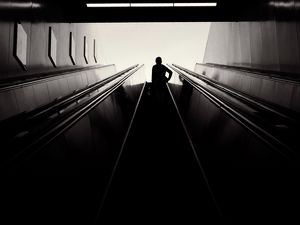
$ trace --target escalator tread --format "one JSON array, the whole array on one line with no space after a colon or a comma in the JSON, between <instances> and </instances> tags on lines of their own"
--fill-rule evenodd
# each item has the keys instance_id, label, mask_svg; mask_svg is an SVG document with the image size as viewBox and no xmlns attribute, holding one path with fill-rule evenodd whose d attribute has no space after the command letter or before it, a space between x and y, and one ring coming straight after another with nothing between
<instances>
[{"instance_id":1,"label":"escalator tread","mask_svg":"<svg viewBox=\"0 0 300 225\"><path fill-rule=\"evenodd\" d=\"M111 185L100 215L100 224L114 224L120 221L136 224L141 224L146 221L157 222L176 222L181 221L187 224L195 224L206 221L205 224L216 224L218 217L210 195L201 174L200 169L179 119L176 111L170 97L167 98L162 106L150 96L144 93L141 100L139 107L130 132L124 148Z\"/></svg>"}]
</instances>

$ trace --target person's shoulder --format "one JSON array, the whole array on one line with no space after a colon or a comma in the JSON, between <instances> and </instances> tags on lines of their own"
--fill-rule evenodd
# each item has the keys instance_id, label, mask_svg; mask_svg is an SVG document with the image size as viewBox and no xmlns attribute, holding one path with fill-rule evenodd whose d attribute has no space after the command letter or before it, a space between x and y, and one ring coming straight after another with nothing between
<instances>
[{"instance_id":1,"label":"person's shoulder","mask_svg":"<svg viewBox=\"0 0 300 225\"><path fill-rule=\"evenodd\" d=\"M162 67L167 70L169 68L165 65L161 64Z\"/></svg>"}]
</instances>

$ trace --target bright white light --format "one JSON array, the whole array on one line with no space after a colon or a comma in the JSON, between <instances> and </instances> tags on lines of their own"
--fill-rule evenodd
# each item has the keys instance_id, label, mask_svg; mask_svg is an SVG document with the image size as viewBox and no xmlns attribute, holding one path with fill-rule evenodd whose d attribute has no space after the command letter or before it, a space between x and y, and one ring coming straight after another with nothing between
<instances>
[{"instance_id":1,"label":"bright white light","mask_svg":"<svg viewBox=\"0 0 300 225\"><path fill-rule=\"evenodd\" d=\"M173 7L173 3L131 3L131 7Z\"/></svg>"},{"instance_id":2,"label":"bright white light","mask_svg":"<svg viewBox=\"0 0 300 225\"><path fill-rule=\"evenodd\" d=\"M217 5L217 3L174 3L174 7L216 7Z\"/></svg>"},{"instance_id":3,"label":"bright white light","mask_svg":"<svg viewBox=\"0 0 300 225\"><path fill-rule=\"evenodd\" d=\"M88 24L95 33L93 34L99 39L98 54L101 50L102 56L103 64L109 64L114 63L117 67L117 72L137 63L141 64L145 64L145 72L148 81L151 81L152 66L155 64L155 58L158 56L162 57L163 64L170 63L177 63L193 71L196 62L203 62L204 55L210 27L210 23L189 22L183 22L179 23L175 22L167 23L138 23L100 23L93 26ZM159 8L162 9L173 9L171 8ZM134 8L138 10L143 8Z\"/></svg>"},{"instance_id":4,"label":"bright white light","mask_svg":"<svg viewBox=\"0 0 300 225\"><path fill-rule=\"evenodd\" d=\"M217 6L217 3L86 3L87 7L129 7L213 7Z\"/></svg>"},{"instance_id":5,"label":"bright white light","mask_svg":"<svg viewBox=\"0 0 300 225\"><path fill-rule=\"evenodd\" d=\"M87 5L86 3L87 7L95 7L99 8L100 6L100 8L105 7L130 7L130 3L87 3Z\"/></svg>"}]
</instances>

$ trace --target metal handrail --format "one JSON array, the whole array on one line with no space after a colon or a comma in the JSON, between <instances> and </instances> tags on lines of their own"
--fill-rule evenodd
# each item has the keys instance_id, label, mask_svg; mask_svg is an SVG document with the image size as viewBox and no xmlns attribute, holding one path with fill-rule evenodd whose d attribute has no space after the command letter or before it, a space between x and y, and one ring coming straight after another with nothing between
<instances>
[{"instance_id":1,"label":"metal handrail","mask_svg":"<svg viewBox=\"0 0 300 225\"><path fill-rule=\"evenodd\" d=\"M134 65L115 74L107 78L87 87L83 88L79 90L47 104L42 106L27 113L21 113L21 114L8 119L1 122L2 128L6 130L4 136L8 135L12 135L12 133L16 133L21 132L21 130L31 125L48 117L52 114L59 111L64 108L73 103L97 89L129 71L137 67L139 65Z\"/></svg>"},{"instance_id":2,"label":"metal handrail","mask_svg":"<svg viewBox=\"0 0 300 225\"><path fill-rule=\"evenodd\" d=\"M110 64L108 65L96 65L84 67L69 68L61 70L57 70L55 71L38 73L28 74L12 78L8 78L6 79L0 80L0 92L6 91L18 88L25 86L32 85L39 83L44 82L49 79L53 79L53 78L62 76L67 75L73 73L91 70L93 70L106 67L112 66L115 64Z\"/></svg>"},{"instance_id":3,"label":"metal handrail","mask_svg":"<svg viewBox=\"0 0 300 225\"><path fill-rule=\"evenodd\" d=\"M183 73L177 68L169 65L172 69L176 72L193 87L202 94L206 97L214 104L239 123L243 126L248 130L254 134L260 139L274 149L279 153L285 157L291 160L296 156L296 153L291 146L281 140L268 131L262 126L249 118L243 114L226 102L224 102L221 98L217 96L206 88L201 85L193 80ZM188 75L191 76L193 75Z\"/></svg>"},{"instance_id":4,"label":"metal handrail","mask_svg":"<svg viewBox=\"0 0 300 225\"><path fill-rule=\"evenodd\" d=\"M288 82L295 83L299 85L300 84L299 75L300 74L295 73L291 73L279 71L270 70L266 70L254 68L245 67L228 65L211 63L196 63L196 65L199 65L214 68L219 68L229 70L246 72L256 76L263 76L269 79L277 80L283 82Z\"/></svg>"},{"instance_id":5,"label":"metal handrail","mask_svg":"<svg viewBox=\"0 0 300 225\"><path fill-rule=\"evenodd\" d=\"M32 156L38 152L50 142L64 132L73 125L77 122L83 117L91 110L95 107L118 88L132 75L144 66L142 65L127 74L114 84L93 97L87 101L81 104L76 105L75 107L52 119L48 122L42 127L17 138L11 143L10 150L14 152L5 157L2 168L11 164L14 160L21 160L27 159ZM20 149L20 145L22 146Z\"/></svg>"},{"instance_id":6,"label":"metal handrail","mask_svg":"<svg viewBox=\"0 0 300 225\"><path fill-rule=\"evenodd\" d=\"M300 115L287 109L284 109L278 110L279 107L272 106L271 104L265 102L241 92L227 86L219 82L200 74L187 69L178 65L174 64L172 64L172 65L185 72L199 79L220 90L242 101L252 105L253 106L269 112L270 113L276 114L276 116L281 117L281 120L286 120L290 124L299 124Z\"/></svg>"},{"instance_id":7,"label":"metal handrail","mask_svg":"<svg viewBox=\"0 0 300 225\"><path fill-rule=\"evenodd\" d=\"M129 71L137 67L139 65L137 64L121 71L105 79L95 83L91 85L70 94L60 99L46 105L37 110L35 110L28 115L30 115L28 119L33 119L46 113L50 111L57 111L59 108L64 107L69 104L75 101L76 101L82 97L95 90L106 84Z\"/></svg>"}]
</instances>

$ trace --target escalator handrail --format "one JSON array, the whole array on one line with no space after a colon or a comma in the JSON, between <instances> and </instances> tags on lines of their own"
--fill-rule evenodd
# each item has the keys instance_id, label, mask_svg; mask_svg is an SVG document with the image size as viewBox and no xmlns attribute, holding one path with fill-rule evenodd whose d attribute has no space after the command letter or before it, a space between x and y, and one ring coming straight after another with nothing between
<instances>
[{"instance_id":1,"label":"escalator handrail","mask_svg":"<svg viewBox=\"0 0 300 225\"><path fill-rule=\"evenodd\" d=\"M290 160L295 160L295 156L297 156L296 152L287 144L283 142L262 127L235 109L218 97L206 89L201 86L201 84L197 83L179 70L173 66L169 66L176 72L193 87L207 98L214 104L219 108L228 114L228 115L239 123L248 130L254 134L259 138L265 143L267 144L279 153L285 157Z\"/></svg>"},{"instance_id":2,"label":"escalator handrail","mask_svg":"<svg viewBox=\"0 0 300 225\"><path fill-rule=\"evenodd\" d=\"M42 114L46 113L54 109L57 111L58 110L62 107L64 107L69 104L74 102L81 98L83 96L87 95L95 90L117 78L130 71L138 66L138 64L134 65L121 71L107 78L97 82L91 85L81 89L66 96L60 99L41 107L40 109L34 110L33 109L34 112L29 113L30 117L27 119L33 119L37 117Z\"/></svg>"},{"instance_id":3,"label":"escalator handrail","mask_svg":"<svg viewBox=\"0 0 300 225\"><path fill-rule=\"evenodd\" d=\"M8 119L1 122L3 129L7 129L8 126L17 133L19 128L26 126L26 124L32 124L34 121L41 120L56 112L77 101L84 96L85 96L104 85L130 71L138 66L137 64L132 66L117 73L105 79L95 83L63 97L59 99L37 108L29 112L25 113L20 113L23 115L18 115Z\"/></svg>"},{"instance_id":4,"label":"escalator handrail","mask_svg":"<svg viewBox=\"0 0 300 225\"><path fill-rule=\"evenodd\" d=\"M37 84L43 82L45 82L50 79L67 75L74 73L85 71L93 70L111 66L114 66L114 64L109 64L107 65L96 65L83 67L69 68L61 70L57 70L49 72L36 73L19 76L12 78L8 78L1 80L0 81L0 92L8 91L11 90L19 88L25 86Z\"/></svg>"},{"instance_id":5,"label":"escalator handrail","mask_svg":"<svg viewBox=\"0 0 300 225\"><path fill-rule=\"evenodd\" d=\"M15 151L11 156L4 160L1 167L5 167L10 165L14 161L18 159L22 161L27 159L31 157L41 150L44 147L57 137L63 133L82 118L90 111L116 90L118 88L131 76L145 65L141 65L126 75L116 83L110 87L102 91L98 94L83 104L78 106L71 110L55 118L48 124L42 129L29 134L21 138L21 143L28 143L23 145L21 149L15 149ZM9 148L12 150L13 148Z\"/></svg>"},{"instance_id":6,"label":"escalator handrail","mask_svg":"<svg viewBox=\"0 0 300 225\"><path fill-rule=\"evenodd\" d=\"M300 74L295 73L281 72L283 71L266 70L253 68L237 66L228 65L212 63L196 63L196 65L199 65L207 67L224 69L227 70L239 71L243 72L250 73L255 76L264 77L268 79L275 80L282 82L287 82L294 83L298 85L300 84L299 75Z\"/></svg>"},{"instance_id":7,"label":"escalator handrail","mask_svg":"<svg viewBox=\"0 0 300 225\"><path fill-rule=\"evenodd\" d=\"M171 64L174 66L199 79L220 90L225 92L230 95L241 100L250 104L253 106L274 114L284 119L284 120L288 120L290 124L299 124L299 120L300 118L298 114L288 109L284 109L279 106L276 106L276 107L270 104L265 102L260 99L255 98L246 94L229 87L219 82L207 77L203 75L189 70L185 68L175 64ZM280 108L280 110L277 109Z\"/></svg>"},{"instance_id":8,"label":"escalator handrail","mask_svg":"<svg viewBox=\"0 0 300 225\"><path fill-rule=\"evenodd\" d=\"M175 100L168 83L166 85L170 96L177 113L179 119L181 124L189 143L189 145L191 148L193 152L193 154L196 160L198 165L201 172L201 174L205 182L205 184L210 195L216 210L217 211L220 218L224 217L221 209L216 199L215 195L212 190L211 186L207 178L206 172L204 170L203 166L199 157L196 150L195 146L193 142L190 134L187 128L181 115L178 107Z\"/></svg>"}]
</instances>

